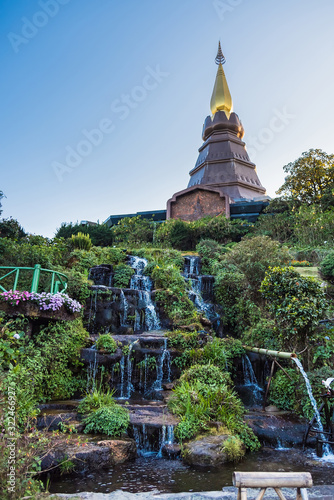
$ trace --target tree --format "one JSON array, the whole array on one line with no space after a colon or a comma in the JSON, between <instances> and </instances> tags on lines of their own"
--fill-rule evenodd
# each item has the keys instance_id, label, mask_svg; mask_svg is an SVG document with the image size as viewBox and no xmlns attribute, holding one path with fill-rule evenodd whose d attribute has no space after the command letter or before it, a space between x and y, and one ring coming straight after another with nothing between
<instances>
[{"instance_id":1,"label":"tree","mask_svg":"<svg viewBox=\"0 0 334 500\"><path fill-rule=\"evenodd\" d=\"M322 199L325 194L328 195L328 188L333 187L334 179L334 154L329 155L319 149L310 149L309 151L302 153L301 157L294 161L284 166L283 170L288 174L283 185L279 189L277 193L289 198L290 197L303 203L311 204L316 203L322 203Z\"/></svg>"},{"instance_id":2,"label":"tree","mask_svg":"<svg viewBox=\"0 0 334 500\"><path fill-rule=\"evenodd\" d=\"M0 192L0 216L2 213L1 207L2 205L1 201L4 196L3 192L1 190Z\"/></svg>"},{"instance_id":3,"label":"tree","mask_svg":"<svg viewBox=\"0 0 334 500\"><path fill-rule=\"evenodd\" d=\"M9 219L2 219L0 222L0 238L20 239L26 236L26 234L24 230L21 226L18 221L12 218L7 218Z\"/></svg>"},{"instance_id":4,"label":"tree","mask_svg":"<svg viewBox=\"0 0 334 500\"><path fill-rule=\"evenodd\" d=\"M325 295L320 283L314 278L301 276L293 267L271 267L266 273L265 277L261 285L260 290L267 303L267 307L272 314L277 326L277 331L283 347L291 351L302 350L307 346L311 335L317 327L320 319L324 316L327 304L326 305Z\"/></svg>"},{"instance_id":5,"label":"tree","mask_svg":"<svg viewBox=\"0 0 334 500\"><path fill-rule=\"evenodd\" d=\"M83 232L89 235L94 246L109 246L113 244L113 233L111 229L105 224L89 225L76 224L68 223L63 223L57 231L55 235L56 238L70 238L74 235L78 234L78 232Z\"/></svg>"}]
</instances>

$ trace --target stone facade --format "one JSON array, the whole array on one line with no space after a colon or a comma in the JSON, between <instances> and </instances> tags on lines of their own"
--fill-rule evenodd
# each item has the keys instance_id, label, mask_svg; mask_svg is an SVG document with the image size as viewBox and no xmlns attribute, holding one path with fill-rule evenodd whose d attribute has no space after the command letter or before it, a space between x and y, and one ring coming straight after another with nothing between
<instances>
[{"instance_id":1,"label":"stone facade","mask_svg":"<svg viewBox=\"0 0 334 500\"><path fill-rule=\"evenodd\" d=\"M197 220L206 216L215 216L223 214L229 217L229 199L221 190L210 188L203 186L196 186L184 190L175 194L167 203L167 218L180 219L187 221L192 221Z\"/></svg>"}]
</instances>

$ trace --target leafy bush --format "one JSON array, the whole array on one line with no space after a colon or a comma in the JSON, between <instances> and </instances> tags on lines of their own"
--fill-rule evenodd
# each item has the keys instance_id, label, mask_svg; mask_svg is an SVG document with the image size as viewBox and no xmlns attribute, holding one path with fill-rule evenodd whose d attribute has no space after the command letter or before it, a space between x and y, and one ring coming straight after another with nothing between
<instances>
[{"instance_id":1,"label":"leafy bush","mask_svg":"<svg viewBox=\"0 0 334 500\"><path fill-rule=\"evenodd\" d=\"M114 340L110 334L103 334L101 335L100 335L96 342L96 347L98 350L102 350L107 353L111 354L117 351L118 345L116 341Z\"/></svg>"},{"instance_id":2,"label":"leafy bush","mask_svg":"<svg viewBox=\"0 0 334 500\"><path fill-rule=\"evenodd\" d=\"M334 278L334 251L332 251L323 259L320 265L320 270L323 276L327 279L333 280Z\"/></svg>"},{"instance_id":3,"label":"leafy bush","mask_svg":"<svg viewBox=\"0 0 334 500\"><path fill-rule=\"evenodd\" d=\"M265 236L257 236L249 239L244 239L234 247L225 257L225 261L236 266L239 272L243 273L251 288L252 294L256 296L259 288L267 270L271 266L277 266L288 262L289 256L287 249L281 247L279 243Z\"/></svg>"},{"instance_id":4,"label":"leafy bush","mask_svg":"<svg viewBox=\"0 0 334 500\"><path fill-rule=\"evenodd\" d=\"M245 351L240 340L231 337L227 337L222 339L216 338L206 344L203 348L197 349L193 349L186 351L188 359L192 364L198 364L205 365L209 363L217 366L221 371L228 371L231 367L233 358L242 356L245 352Z\"/></svg>"},{"instance_id":5,"label":"leafy bush","mask_svg":"<svg viewBox=\"0 0 334 500\"><path fill-rule=\"evenodd\" d=\"M290 411L298 411L298 398L296 391L299 384L301 388L303 382L297 369L298 368L285 368L285 372L278 370L272 379L270 390L270 402L275 405L280 409Z\"/></svg>"},{"instance_id":6,"label":"leafy bush","mask_svg":"<svg viewBox=\"0 0 334 500\"><path fill-rule=\"evenodd\" d=\"M193 332L188 332L181 330L176 330L167 332L168 342L168 346L180 349L185 349L198 346L199 338L199 334L197 331Z\"/></svg>"},{"instance_id":7,"label":"leafy bush","mask_svg":"<svg viewBox=\"0 0 334 500\"><path fill-rule=\"evenodd\" d=\"M242 333L246 327L250 326L259 314L256 306L250 299L251 288L244 274L238 271L235 266L228 264L225 269L222 269L216 276L214 287L215 299L222 307L223 312L222 319L224 325L228 331L236 335Z\"/></svg>"},{"instance_id":8,"label":"leafy bush","mask_svg":"<svg viewBox=\"0 0 334 500\"><path fill-rule=\"evenodd\" d=\"M81 232L79 232L75 235L72 234L71 239L74 248L77 248L83 250L87 250L88 252L92 246L92 242L89 235Z\"/></svg>"},{"instance_id":9,"label":"leafy bush","mask_svg":"<svg viewBox=\"0 0 334 500\"><path fill-rule=\"evenodd\" d=\"M127 431L130 420L128 410L117 404L110 406L103 406L98 409L86 417L82 422L85 426L84 433L102 433L114 437L120 436Z\"/></svg>"},{"instance_id":10,"label":"leafy bush","mask_svg":"<svg viewBox=\"0 0 334 500\"><path fill-rule=\"evenodd\" d=\"M68 224L64 223L57 231L56 234L56 238L71 238L72 235L75 235L79 232L84 232L89 235L94 246L108 246L113 244L113 233L111 228L104 224L89 225L75 224L70 223Z\"/></svg>"},{"instance_id":11,"label":"leafy bush","mask_svg":"<svg viewBox=\"0 0 334 500\"><path fill-rule=\"evenodd\" d=\"M201 258L202 274L216 274L217 266L221 261L223 255L229 251L230 249L220 244L216 241L212 239L204 239L197 244L196 249L199 254Z\"/></svg>"},{"instance_id":12,"label":"leafy bush","mask_svg":"<svg viewBox=\"0 0 334 500\"><path fill-rule=\"evenodd\" d=\"M230 388L234 387L233 386L229 373L223 371L215 365L209 363L205 365L193 365L186 371L182 374L179 380L180 384L184 381L191 383L198 381L205 384L209 386L216 386L225 385Z\"/></svg>"},{"instance_id":13,"label":"leafy bush","mask_svg":"<svg viewBox=\"0 0 334 500\"><path fill-rule=\"evenodd\" d=\"M243 421L244 408L241 402L237 395L224 383L213 385L197 380L187 381L187 372L185 372L184 377L175 388L172 396L168 401L168 406L171 411L179 416L181 420L176 429L175 433L179 440L190 439L196 436L199 432L208 430L209 421L217 421L221 423L234 434L239 436L243 441L243 436L247 436L247 443L244 444L251 449L256 449L259 445L258 441L250 429ZM193 379L193 375L190 371L189 378Z\"/></svg>"},{"instance_id":14,"label":"leafy bush","mask_svg":"<svg viewBox=\"0 0 334 500\"><path fill-rule=\"evenodd\" d=\"M275 333L275 321L269 319L263 318L253 326L249 327L244 333L242 337L242 341L249 346L257 347L262 348L274 350L280 350L281 346L277 337Z\"/></svg>"},{"instance_id":15,"label":"leafy bush","mask_svg":"<svg viewBox=\"0 0 334 500\"><path fill-rule=\"evenodd\" d=\"M80 402L78 408L78 413L82 414L86 414L96 410L104 406L113 406L115 403L116 405L113 395L115 391L114 390L105 392L105 393L100 390L96 389L91 393L86 395Z\"/></svg>"},{"instance_id":16,"label":"leafy bush","mask_svg":"<svg viewBox=\"0 0 334 500\"><path fill-rule=\"evenodd\" d=\"M226 219L224 215L207 217L191 222L183 221L179 219L171 219L159 225L156 232L156 241L165 245L170 245L174 248L185 251L195 250L196 245L200 240L211 239L224 244L231 242L240 241L241 237L249 231L249 225L246 221Z\"/></svg>"},{"instance_id":17,"label":"leafy bush","mask_svg":"<svg viewBox=\"0 0 334 500\"><path fill-rule=\"evenodd\" d=\"M267 302L268 309L274 316L279 333L279 337L290 350L303 350L308 341L308 337L316 328L320 319L323 317L326 307L325 296L320 284L313 278L302 276L291 267L275 267L269 269L261 285L260 291Z\"/></svg>"},{"instance_id":18,"label":"leafy bush","mask_svg":"<svg viewBox=\"0 0 334 500\"><path fill-rule=\"evenodd\" d=\"M18 331L19 326L8 320L0 330L0 353L5 345L9 338L13 338L11 349L11 358L8 364L8 358L0 358L5 374L4 385L15 384L16 388L17 410L17 423L21 429L25 428L30 418L34 418L38 412L37 405L51 399L68 399L78 390L83 389L84 380L81 375L77 375L77 370L80 365L80 351L86 344L87 333L83 328L81 318L76 320L67 322L51 322L41 327L39 332L35 332L34 337L30 340L26 332L26 326L22 325L22 333ZM19 334L19 338L14 340L14 334Z\"/></svg>"},{"instance_id":19,"label":"leafy bush","mask_svg":"<svg viewBox=\"0 0 334 500\"><path fill-rule=\"evenodd\" d=\"M121 263L116 266L114 272L114 285L115 287L124 288L128 288L130 284L130 280L135 271L128 265Z\"/></svg>"},{"instance_id":20,"label":"leafy bush","mask_svg":"<svg viewBox=\"0 0 334 500\"><path fill-rule=\"evenodd\" d=\"M152 243L153 239L154 229L155 225L153 221L143 218L140 216L135 216L133 217L126 217L120 220L117 225L113 226L112 230L115 242L128 245L136 244L135 245L146 243Z\"/></svg>"},{"instance_id":21,"label":"leafy bush","mask_svg":"<svg viewBox=\"0 0 334 500\"><path fill-rule=\"evenodd\" d=\"M184 279L180 274L180 270L173 265L166 265L160 266L156 265L152 271L151 276L155 283L155 287L159 289L156 294L156 299L158 303L162 305L167 315L172 321L174 326L180 328L191 325L193 330L201 330L201 325L199 320L199 316L193 303L188 296L187 289L187 285Z\"/></svg>"}]
</instances>

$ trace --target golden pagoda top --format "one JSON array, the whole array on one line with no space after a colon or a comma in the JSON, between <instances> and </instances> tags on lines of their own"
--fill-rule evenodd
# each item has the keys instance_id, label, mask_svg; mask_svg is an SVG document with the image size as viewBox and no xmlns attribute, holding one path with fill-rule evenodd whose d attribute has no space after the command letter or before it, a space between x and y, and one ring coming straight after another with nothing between
<instances>
[{"instance_id":1,"label":"golden pagoda top","mask_svg":"<svg viewBox=\"0 0 334 500\"><path fill-rule=\"evenodd\" d=\"M215 60L218 65L218 68L215 82L210 104L211 111L213 116L219 109L225 112L228 118L229 118L233 105L231 95L228 86L224 71L222 65L226 62L219 42L217 55Z\"/></svg>"}]
</instances>

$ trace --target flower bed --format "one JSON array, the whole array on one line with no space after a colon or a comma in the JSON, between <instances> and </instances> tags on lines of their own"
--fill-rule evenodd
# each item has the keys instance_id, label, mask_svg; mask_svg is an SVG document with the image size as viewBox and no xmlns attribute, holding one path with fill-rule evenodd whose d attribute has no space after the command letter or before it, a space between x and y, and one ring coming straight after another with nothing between
<instances>
[{"instance_id":1,"label":"flower bed","mask_svg":"<svg viewBox=\"0 0 334 500\"><path fill-rule=\"evenodd\" d=\"M0 293L0 308L8 314L23 314L27 316L38 317L56 317L56 319L61 319L61 316L66 316L64 319L70 319L66 317L71 316L75 317L81 311L82 307L80 303L75 300L70 298L67 294L62 293L52 294L44 292L39 293L24 291L10 291Z\"/></svg>"}]
</instances>

